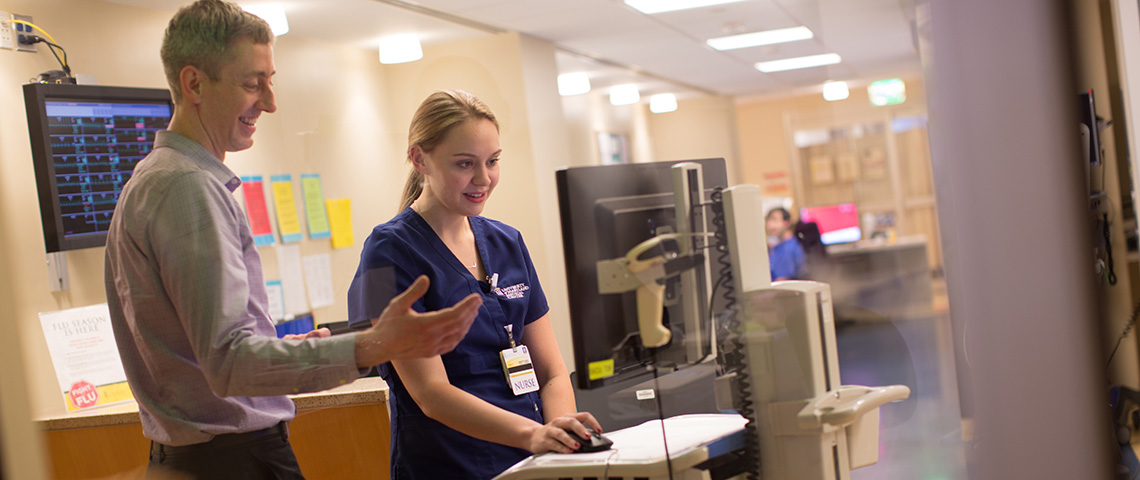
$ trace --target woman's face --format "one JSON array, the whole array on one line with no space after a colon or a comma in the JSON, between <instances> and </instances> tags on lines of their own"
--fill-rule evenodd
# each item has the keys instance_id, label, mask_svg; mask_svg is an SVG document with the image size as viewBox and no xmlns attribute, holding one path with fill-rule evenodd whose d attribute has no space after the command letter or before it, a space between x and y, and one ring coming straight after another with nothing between
<instances>
[{"instance_id":1,"label":"woman's face","mask_svg":"<svg viewBox=\"0 0 1140 480\"><path fill-rule=\"evenodd\" d=\"M424 194L433 196L438 203L449 211L464 216L479 216L499 180L499 159L501 152L498 130L489 119L466 120L453 127L432 152L424 152L416 145L413 155L418 154L423 162L416 162L416 166L427 180Z\"/></svg>"}]
</instances>

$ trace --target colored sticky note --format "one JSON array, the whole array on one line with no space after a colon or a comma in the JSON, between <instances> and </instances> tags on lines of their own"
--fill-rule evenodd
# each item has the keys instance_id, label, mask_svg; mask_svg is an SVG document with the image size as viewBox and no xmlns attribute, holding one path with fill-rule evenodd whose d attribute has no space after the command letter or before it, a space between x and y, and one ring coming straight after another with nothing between
<instances>
[{"instance_id":1,"label":"colored sticky note","mask_svg":"<svg viewBox=\"0 0 1140 480\"><path fill-rule=\"evenodd\" d=\"M329 238L331 234L326 210L321 182L319 174L302 174L301 178L302 192L310 238L314 239Z\"/></svg>"},{"instance_id":2,"label":"colored sticky note","mask_svg":"<svg viewBox=\"0 0 1140 480\"><path fill-rule=\"evenodd\" d=\"M351 246L354 244L351 215L351 199L330 199L326 201L332 237L332 243L334 248L341 248Z\"/></svg>"},{"instance_id":3,"label":"colored sticky note","mask_svg":"<svg viewBox=\"0 0 1140 480\"><path fill-rule=\"evenodd\" d=\"M604 360L591 362L588 365L588 374L590 380L595 380L610 377L614 375L615 363L613 359L608 359Z\"/></svg>"},{"instance_id":4,"label":"colored sticky note","mask_svg":"<svg viewBox=\"0 0 1140 480\"><path fill-rule=\"evenodd\" d=\"M271 184L279 232L283 243L290 243L302 240L303 236L300 225L293 193L293 186L290 175L276 175L271 177Z\"/></svg>"},{"instance_id":5,"label":"colored sticky note","mask_svg":"<svg viewBox=\"0 0 1140 480\"><path fill-rule=\"evenodd\" d=\"M246 211L252 233L254 237L255 245L262 246L274 244L274 238L268 215L262 180L262 176L241 176L243 196L245 200Z\"/></svg>"}]
</instances>

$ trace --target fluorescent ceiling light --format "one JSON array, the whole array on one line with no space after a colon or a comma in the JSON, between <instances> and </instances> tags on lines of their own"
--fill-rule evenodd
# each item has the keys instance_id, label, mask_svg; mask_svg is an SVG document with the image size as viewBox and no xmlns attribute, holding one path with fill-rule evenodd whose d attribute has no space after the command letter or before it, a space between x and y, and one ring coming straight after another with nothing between
<instances>
[{"instance_id":1,"label":"fluorescent ceiling light","mask_svg":"<svg viewBox=\"0 0 1140 480\"><path fill-rule=\"evenodd\" d=\"M738 2L744 0L625 0L624 3L645 14L653 14L688 9Z\"/></svg>"},{"instance_id":2,"label":"fluorescent ceiling light","mask_svg":"<svg viewBox=\"0 0 1140 480\"><path fill-rule=\"evenodd\" d=\"M611 87L610 92L610 103L615 106L628 105L640 102L640 95L637 86L633 84L623 84Z\"/></svg>"},{"instance_id":3,"label":"fluorescent ceiling light","mask_svg":"<svg viewBox=\"0 0 1140 480\"><path fill-rule=\"evenodd\" d=\"M709 39L705 42L711 47L719 51L782 43L814 38L811 30L803 26L789 28L763 31Z\"/></svg>"},{"instance_id":4,"label":"fluorescent ceiling light","mask_svg":"<svg viewBox=\"0 0 1140 480\"><path fill-rule=\"evenodd\" d=\"M677 100L675 95L671 93L662 94L654 95L650 97L650 111L653 113L665 113L672 112L677 110Z\"/></svg>"},{"instance_id":5,"label":"fluorescent ceiling light","mask_svg":"<svg viewBox=\"0 0 1140 480\"><path fill-rule=\"evenodd\" d=\"M584 72L577 72L559 75L557 79L559 95L564 96L569 96L583 94L589 92L591 88L588 74Z\"/></svg>"},{"instance_id":6,"label":"fluorescent ceiling light","mask_svg":"<svg viewBox=\"0 0 1140 480\"><path fill-rule=\"evenodd\" d=\"M756 63L755 68L761 72L768 73L796 69L813 67L836 64L841 61L839 54L832 53L818 55L800 57Z\"/></svg>"},{"instance_id":7,"label":"fluorescent ceiling light","mask_svg":"<svg viewBox=\"0 0 1140 480\"><path fill-rule=\"evenodd\" d=\"M381 38L379 42L379 59L382 64L394 64L405 63L418 60L423 57L422 49L417 35L413 34L401 34Z\"/></svg>"},{"instance_id":8,"label":"fluorescent ceiling light","mask_svg":"<svg viewBox=\"0 0 1140 480\"><path fill-rule=\"evenodd\" d=\"M280 36L289 32L289 26L284 9L280 3L264 3L252 5L242 7L245 11L261 18L267 22L275 36Z\"/></svg>"},{"instance_id":9,"label":"fluorescent ceiling light","mask_svg":"<svg viewBox=\"0 0 1140 480\"><path fill-rule=\"evenodd\" d=\"M823 96L826 101L833 101L842 100L849 97L849 89L847 83L842 81L833 81L831 82L827 82L823 84Z\"/></svg>"}]
</instances>

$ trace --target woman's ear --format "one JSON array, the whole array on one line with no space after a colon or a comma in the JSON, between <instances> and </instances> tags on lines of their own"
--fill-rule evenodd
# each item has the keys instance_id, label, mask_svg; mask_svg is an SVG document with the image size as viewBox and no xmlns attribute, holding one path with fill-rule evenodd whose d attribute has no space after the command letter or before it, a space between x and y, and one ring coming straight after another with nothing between
<instances>
[{"instance_id":1,"label":"woman's ear","mask_svg":"<svg viewBox=\"0 0 1140 480\"><path fill-rule=\"evenodd\" d=\"M426 175L426 156L421 146L417 144L410 146L408 156L414 168L422 175Z\"/></svg>"}]
</instances>

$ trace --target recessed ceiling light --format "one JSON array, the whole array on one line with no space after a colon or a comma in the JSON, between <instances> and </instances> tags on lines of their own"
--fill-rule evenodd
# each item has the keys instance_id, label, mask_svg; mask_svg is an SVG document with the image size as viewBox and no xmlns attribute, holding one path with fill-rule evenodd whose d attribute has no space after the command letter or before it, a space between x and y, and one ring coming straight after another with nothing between
<instances>
[{"instance_id":1,"label":"recessed ceiling light","mask_svg":"<svg viewBox=\"0 0 1140 480\"><path fill-rule=\"evenodd\" d=\"M641 12L647 14L653 14L688 9L738 2L744 0L625 0L624 3Z\"/></svg>"},{"instance_id":2,"label":"recessed ceiling light","mask_svg":"<svg viewBox=\"0 0 1140 480\"><path fill-rule=\"evenodd\" d=\"M713 48L719 51L782 43L814 38L811 30L803 26L795 27L742 34L709 39L705 42Z\"/></svg>"},{"instance_id":3,"label":"recessed ceiling light","mask_svg":"<svg viewBox=\"0 0 1140 480\"><path fill-rule=\"evenodd\" d=\"M289 32L289 26L284 9L280 3L264 3L252 5L242 7L243 10L261 18L269 24L272 32L276 36L280 36Z\"/></svg>"},{"instance_id":4,"label":"recessed ceiling light","mask_svg":"<svg viewBox=\"0 0 1140 480\"><path fill-rule=\"evenodd\" d=\"M822 91L824 99L828 101L836 101L845 99L849 97L849 89L847 83L842 81L831 81L823 84Z\"/></svg>"},{"instance_id":5,"label":"recessed ceiling light","mask_svg":"<svg viewBox=\"0 0 1140 480\"><path fill-rule=\"evenodd\" d=\"M675 95L671 93L667 93L665 94L658 94L650 97L650 111L653 113L665 113L672 112L677 110L677 100Z\"/></svg>"},{"instance_id":6,"label":"recessed ceiling light","mask_svg":"<svg viewBox=\"0 0 1140 480\"><path fill-rule=\"evenodd\" d=\"M413 34L400 34L381 38L379 42L379 59L382 64L394 64L405 63L421 59L423 56L422 48L417 35Z\"/></svg>"},{"instance_id":7,"label":"recessed ceiling light","mask_svg":"<svg viewBox=\"0 0 1140 480\"><path fill-rule=\"evenodd\" d=\"M640 101L640 95L637 86L634 84L624 84L611 87L610 92L610 103L615 106L628 105L636 103Z\"/></svg>"},{"instance_id":8,"label":"recessed ceiling light","mask_svg":"<svg viewBox=\"0 0 1140 480\"><path fill-rule=\"evenodd\" d=\"M841 61L840 55L833 53L791 58L779 60L755 63L755 68L760 71L766 73L836 64Z\"/></svg>"},{"instance_id":9,"label":"recessed ceiling light","mask_svg":"<svg viewBox=\"0 0 1140 480\"><path fill-rule=\"evenodd\" d=\"M588 74L584 72L576 72L574 73L562 74L557 77L558 91L561 96L569 96L583 94L589 92L591 88Z\"/></svg>"}]
</instances>

